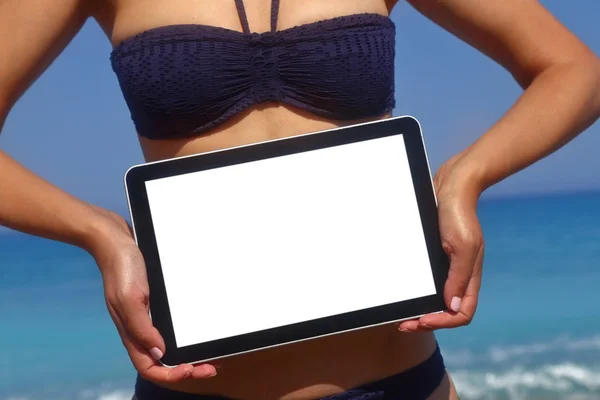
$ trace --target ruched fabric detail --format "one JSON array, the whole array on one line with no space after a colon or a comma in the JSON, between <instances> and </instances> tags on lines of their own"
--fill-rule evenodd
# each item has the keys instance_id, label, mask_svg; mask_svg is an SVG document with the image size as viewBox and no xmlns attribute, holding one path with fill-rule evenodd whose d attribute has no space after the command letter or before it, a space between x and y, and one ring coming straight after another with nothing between
<instances>
[{"instance_id":1,"label":"ruched fabric detail","mask_svg":"<svg viewBox=\"0 0 600 400\"><path fill-rule=\"evenodd\" d=\"M233 116L254 105L265 102L276 102L291 105L332 120L353 120L379 116L391 111L395 104L394 87L395 27L390 18L376 14L358 14L349 16L339 17L275 31L276 21L272 22L273 31L261 33L246 33L225 28L202 25L173 25L154 28L127 39L116 46L111 53L111 64L115 72L136 129L141 136L156 139L197 135L216 127Z\"/></svg>"}]
</instances>

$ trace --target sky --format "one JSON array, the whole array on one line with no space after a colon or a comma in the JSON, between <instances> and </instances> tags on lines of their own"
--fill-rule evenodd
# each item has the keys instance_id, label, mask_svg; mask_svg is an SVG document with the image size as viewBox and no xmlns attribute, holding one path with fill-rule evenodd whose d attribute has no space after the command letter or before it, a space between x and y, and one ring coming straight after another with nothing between
<instances>
[{"instance_id":1,"label":"sky","mask_svg":"<svg viewBox=\"0 0 600 400\"><path fill-rule=\"evenodd\" d=\"M129 166L144 162L130 116L109 61L111 45L96 23L91 20L59 57L23 96L10 113L0 137L0 148L42 177L79 198L122 213L127 209L123 184L123 174ZM483 134L516 100L521 91L509 74L495 63L424 18L406 4L400 4L391 15L397 27L396 68L396 105L394 115L414 115L421 123L433 173L447 159ZM491 188L486 195L495 196L577 190L600 189L600 123L596 123L565 148ZM600 37L597 18L600 13L600 2L596 0L547 0L542 3L599 55Z\"/></svg>"}]
</instances>

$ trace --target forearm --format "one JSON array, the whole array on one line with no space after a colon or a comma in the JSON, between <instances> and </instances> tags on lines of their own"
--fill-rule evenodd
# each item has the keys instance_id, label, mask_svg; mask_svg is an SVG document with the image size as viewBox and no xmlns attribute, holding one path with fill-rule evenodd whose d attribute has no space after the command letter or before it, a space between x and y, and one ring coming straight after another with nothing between
<instances>
[{"instance_id":1,"label":"forearm","mask_svg":"<svg viewBox=\"0 0 600 400\"><path fill-rule=\"evenodd\" d=\"M0 224L15 230L71 244L89 250L94 240L101 230L102 214L94 207L68 194L52 185L22 166L4 152L0 151Z\"/></svg>"},{"instance_id":2,"label":"forearm","mask_svg":"<svg viewBox=\"0 0 600 400\"><path fill-rule=\"evenodd\" d=\"M548 68L536 77L510 110L480 138L460 154L460 166L474 190L480 193L494 184L517 172L552 153L571 140L597 120L600 116L600 65L596 59L592 61L557 65Z\"/></svg>"}]
</instances>

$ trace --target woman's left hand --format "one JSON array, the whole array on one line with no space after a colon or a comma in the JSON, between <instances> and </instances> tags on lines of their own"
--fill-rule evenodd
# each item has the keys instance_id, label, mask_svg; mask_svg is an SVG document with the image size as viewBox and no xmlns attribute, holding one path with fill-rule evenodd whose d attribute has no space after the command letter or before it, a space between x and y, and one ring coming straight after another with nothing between
<instances>
[{"instance_id":1,"label":"woman's left hand","mask_svg":"<svg viewBox=\"0 0 600 400\"><path fill-rule=\"evenodd\" d=\"M458 155L451 159L441 167L434 179L434 185L438 202L438 215L442 244L450 260L450 268L444 291L444 299L449 311L437 314L428 314L416 320L404 321L398 326L401 331L414 332L456 327L468 325L472 321L478 302L478 296L481 282L484 247L483 235L477 216L477 202L481 192L474 177L463 159Z\"/></svg>"}]
</instances>

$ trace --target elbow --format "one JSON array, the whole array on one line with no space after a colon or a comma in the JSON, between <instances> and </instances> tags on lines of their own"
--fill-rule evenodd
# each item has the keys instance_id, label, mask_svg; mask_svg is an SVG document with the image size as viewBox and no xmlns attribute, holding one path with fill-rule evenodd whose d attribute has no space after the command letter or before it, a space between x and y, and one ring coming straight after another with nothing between
<instances>
[{"instance_id":1,"label":"elbow","mask_svg":"<svg viewBox=\"0 0 600 400\"><path fill-rule=\"evenodd\" d=\"M595 119L600 118L600 59L594 55L588 63L589 65L590 74L592 78L594 91L593 98L593 102L595 109Z\"/></svg>"},{"instance_id":2,"label":"elbow","mask_svg":"<svg viewBox=\"0 0 600 400\"><path fill-rule=\"evenodd\" d=\"M536 68L524 69L518 69L513 75L521 87L525 90L536 81L545 77L552 77L558 79L562 78L568 80L580 90L580 95L585 98L589 108L587 112L592 114L592 118L596 119L600 118L600 58L590 51L585 52L581 52L577 55L572 55L561 60L557 60Z\"/></svg>"},{"instance_id":3,"label":"elbow","mask_svg":"<svg viewBox=\"0 0 600 400\"><path fill-rule=\"evenodd\" d=\"M600 58L593 54L589 54L573 61L572 61L571 65L574 70L574 74L576 74L583 83L583 86L588 88L589 101L591 116L594 121L600 118Z\"/></svg>"},{"instance_id":4,"label":"elbow","mask_svg":"<svg viewBox=\"0 0 600 400\"><path fill-rule=\"evenodd\" d=\"M590 50L588 48L570 52L563 52L563 54L555 54L551 57L537 58L520 62L513 60L513 64L508 68L513 77L522 88L526 89L541 76L552 74L556 71L561 71L558 73L576 73L582 79L590 83L590 89L600 92L600 58Z\"/></svg>"},{"instance_id":5,"label":"elbow","mask_svg":"<svg viewBox=\"0 0 600 400\"><path fill-rule=\"evenodd\" d=\"M559 64L555 67L557 71L563 71L571 77L571 81L575 87L579 88L581 97L585 102L587 110L583 110L587 117L585 119L588 124L593 124L600 116L600 60L595 54L587 54L577 58L574 58L568 62Z\"/></svg>"}]
</instances>

